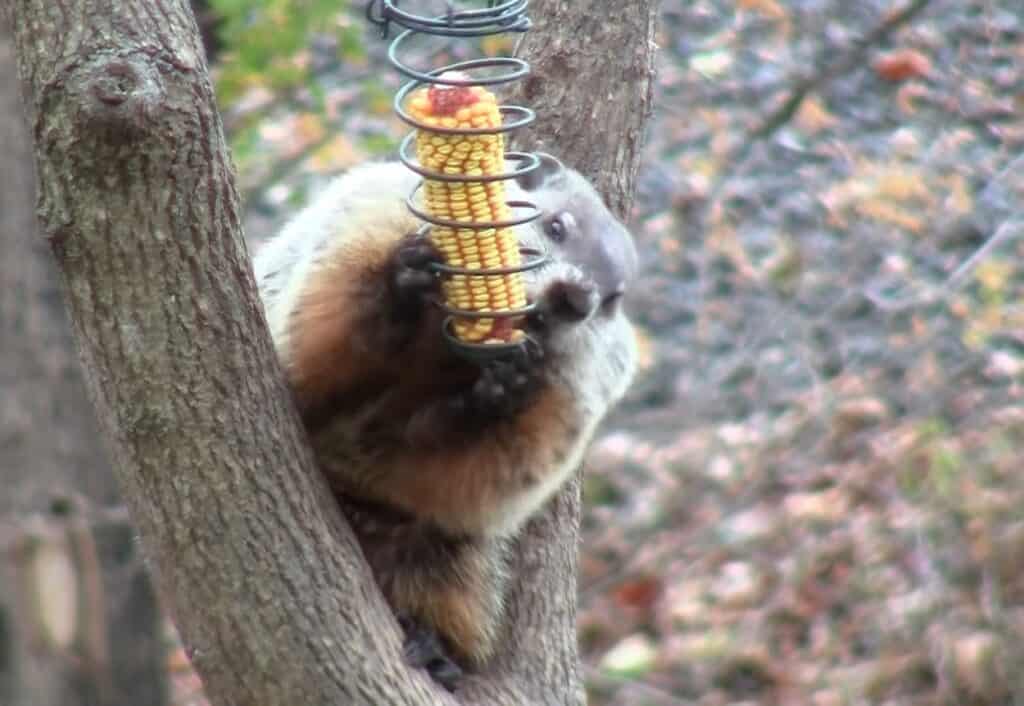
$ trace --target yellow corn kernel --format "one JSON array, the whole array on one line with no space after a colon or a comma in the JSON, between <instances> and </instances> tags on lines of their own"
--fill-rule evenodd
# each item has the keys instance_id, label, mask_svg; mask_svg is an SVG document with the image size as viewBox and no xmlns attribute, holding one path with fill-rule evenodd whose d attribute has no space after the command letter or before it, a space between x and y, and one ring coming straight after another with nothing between
<instances>
[{"instance_id":1,"label":"yellow corn kernel","mask_svg":"<svg viewBox=\"0 0 1024 706\"><path fill-rule=\"evenodd\" d=\"M501 134L451 135L420 129L416 138L417 158L422 166L434 172L454 175L485 176L500 174L504 168L504 140ZM479 128L501 126L501 117L494 94L480 86L433 86L415 92L410 98L407 107L409 113L425 126ZM511 211L506 202L504 182L444 182L426 179L422 188L426 211L435 217L469 223L510 220ZM480 230L433 226L430 237L451 266L469 269L516 268L522 262L514 231L510 228ZM445 281L444 296L449 306L470 311L487 312L517 309L526 306L525 286L520 272L506 275L467 276L455 275ZM468 342L505 342L517 339L522 333L515 329L511 318L455 318L454 334L460 340Z\"/></svg>"}]
</instances>

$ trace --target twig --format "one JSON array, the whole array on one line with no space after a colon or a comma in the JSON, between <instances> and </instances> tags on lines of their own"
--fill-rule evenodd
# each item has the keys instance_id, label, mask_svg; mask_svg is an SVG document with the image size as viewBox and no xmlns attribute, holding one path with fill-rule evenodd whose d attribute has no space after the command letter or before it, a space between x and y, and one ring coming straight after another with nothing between
<instances>
[{"instance_id":1,"label":"twig","mask_svg":"<svg viewBox=\"0 0 1024 706\"><path fill-rule=\"evenodd\" d=\"M733 166L743 163L754 145L773 134L794 116L808 95L820 89L824 84L838 76L846 73L862 64L866 54L896 29L905 24L926 7L932 0L911 0L904 8L889 15L878 25L854 43L850 49L829 63L818 73L798 80L786 99L755 126L749 129L736 147L730 150L722 161L725 166L709 193L709 203L716 201L721 191L730 179Z\"/></svg>"},{"instance_id":2,"label":"twig","mask_svg":"<svg viewBox=\"0 0 1024 706\"><path fill-rule=\"evenodd\" d=\"M908 5L890 15L872 30L855 42L847 52L841 55L816 74L798 81L786 100L757 125L748 132L747 142L764 138L773 133L791 119L807 96L830 80L853 69L862 64L866 54L896 29L905 24L929 4L932 0L912 0Z\"/></svg>"},{"instance_id":3,"label":"twig","mask_svg":"<svg viewBox=\"0 0 1024 706\"><path fill-rule=\"evenodd\" d=\"M940 285L928 288L920 294L901 297L888 297L866 286L863 293L880 310L888 312L898 312L943 300L961 286L968 275L1002 242L1024 234L1024 218L1010 218L1002 224L991 237L987 240L969 257Z\"/></svg>"}]
</instances>

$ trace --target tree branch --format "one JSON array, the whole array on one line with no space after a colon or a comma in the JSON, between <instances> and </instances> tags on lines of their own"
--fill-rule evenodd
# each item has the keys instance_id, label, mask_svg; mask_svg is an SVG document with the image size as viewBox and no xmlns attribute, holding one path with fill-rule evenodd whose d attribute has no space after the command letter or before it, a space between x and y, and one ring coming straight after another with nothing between
<instances>
[{"instance_id":1,"label":"tree branch","mask_svg":"<svg viewBox=\"0 0 1024 706\"><path fill-rule=\"evenodd\" d=\"M241 234L231 169L193 19L185 0L137 0L113 4L89 0L19 0L12 5L18 60L37 150L40 220L58 263L89 387L106 439L111 443L122 487L191 656L214 703L292 706L296 703L440 703L424 676L404 670L398 633L351 536L315 467L285 388L263 320Z\"/></svg>"},{"instance_id":2,"label":"tree branch","mask_svg":"<svg viewBox=\"0 0 1024 706\"><path fill-rule=\"evenodd\" d=\"M730 160L735 162L745 156L750 144L770 136L789 121L796 113L808 95L818 90L828 82L862 65L868 53L877 47L895 31L906 24L928 6L932 0L911 0L907 5L887 15L882 21L835 58L825 63L823 68L811 75L797 80L787 96L772 111L749 130L743 143Z\"/></svg>"}]
</instances>

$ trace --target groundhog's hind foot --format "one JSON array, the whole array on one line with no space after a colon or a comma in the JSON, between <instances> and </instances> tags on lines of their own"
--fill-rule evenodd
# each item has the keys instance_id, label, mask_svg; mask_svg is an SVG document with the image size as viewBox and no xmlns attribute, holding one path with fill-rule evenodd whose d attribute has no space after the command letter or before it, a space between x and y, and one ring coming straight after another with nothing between
<instances>
[{"instance_id":1,"label":"groundhog's hind foot","mask_svg":"<svg viewBox=\"0 0 1024 706\"><path fill-rule=\"evenodd\" d=\"M458 682L463 675L463 671L448 655L436 631L423 626L413 618L399 616L399 622L405 635L404 650L408 663L415 668L425 669L433 680L445 687L449 692L454 692Z\"/></svg>"}]
</instances>

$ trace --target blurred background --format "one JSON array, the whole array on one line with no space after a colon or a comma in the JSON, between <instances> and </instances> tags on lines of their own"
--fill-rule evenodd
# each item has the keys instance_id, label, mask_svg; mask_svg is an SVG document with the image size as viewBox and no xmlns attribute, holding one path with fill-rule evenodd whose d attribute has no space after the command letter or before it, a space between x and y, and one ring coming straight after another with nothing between
<instances>
[{"instance_id":1,"label":"blurred background","mask_svg":"<svg viewBox=\"0 0 1024 706\"><path fill-rule=\"evenodd\" d=\"M642 276L629 297L644 351L640 378L592 448L586 477L579 622L588 692L594 706L758 705L1024 705L1024 70L1024 8L1019 0L663 0L655 104L631 226L641 254ZM0 342L5 398L0 403L0 470L11 489L0 501L0 542L10 558L0 573L0 704L43 703L5 692L5 665L40 659L39 669L69 669L66 659L52 664L25 646L68 642L65 613L96 608L102 590L87 601L53 590L83 562L120 561L122 588L142 603L124 625L143 634L129 652L156 660L137 667L173 706L202 706L202 693L141 575L141 552L127 534L95 440L44 249L27 242L32 220L13 221L15 185L31 184L24 158L3 164ZM359 4L333 0L194 0L236 165L249 242L254 248L335 174L367 159L392 157L405 129L391 111L399 80ZM476 47L458 42L423 50L425 66L512 49L511 40L496 38ZM73 532L49 533L47 522L70 515L112 527L109 541L84 542ZM20 634L1 609L23 610L27 595L43 619L39 634ZM0 97L2 131L14 123L12 103ZM10 129L0 147L14 155L18 139ZM48 348L18 344L28 332ZM0 42L0 67L11 61Z\"/></svg>"}]
</instances>

